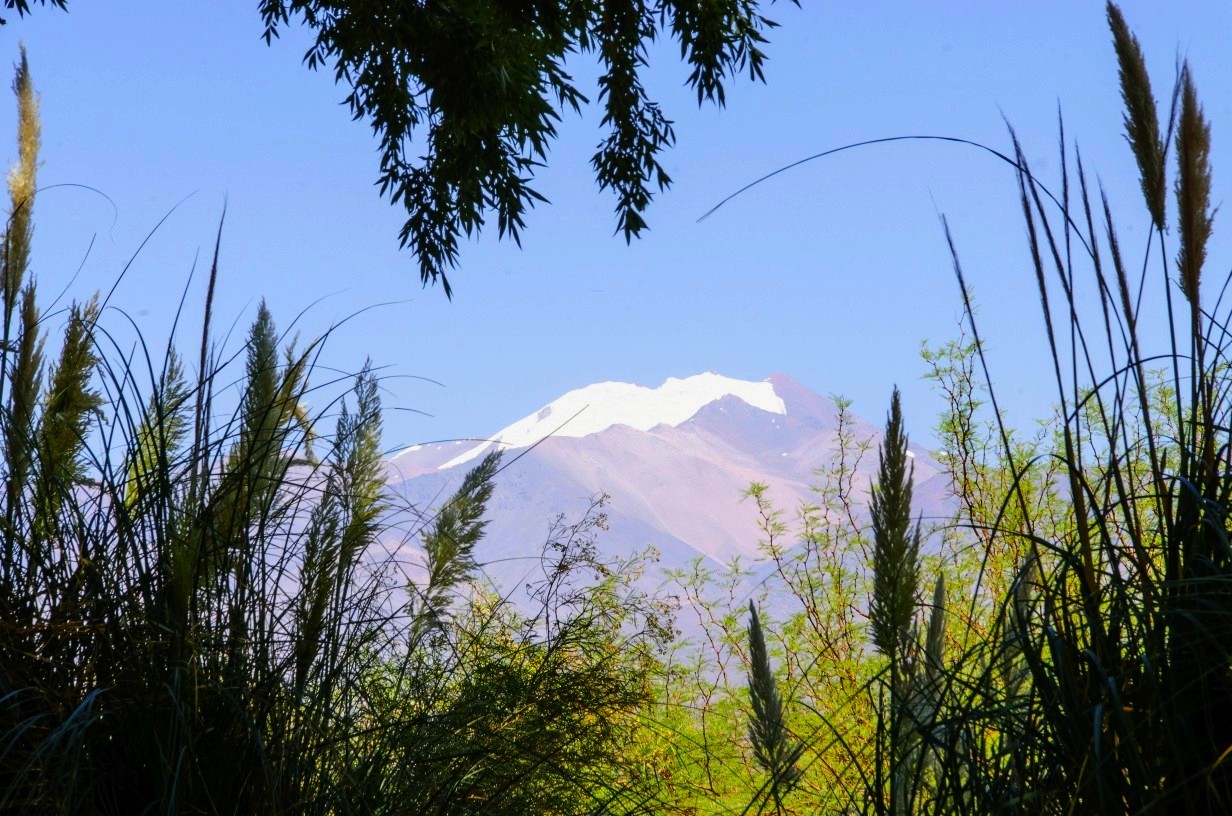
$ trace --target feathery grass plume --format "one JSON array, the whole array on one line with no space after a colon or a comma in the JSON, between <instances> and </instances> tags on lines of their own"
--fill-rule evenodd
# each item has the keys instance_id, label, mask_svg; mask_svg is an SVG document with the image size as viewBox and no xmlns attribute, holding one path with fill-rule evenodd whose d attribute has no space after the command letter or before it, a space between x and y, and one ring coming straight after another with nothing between
<instances>
[{"instance_id":1,"label":"feathery grass plume","mask_svg":"<svg viewBox=\"0 0 1232 816\"><path fill-rule=\"evenodd\" d=\"M313 509L306 536L304 560L300 575L301 588L296 601L296 634L294 650L295 671L294 681L296 692L302 695L309 678L309 671L321 648L321 634L324 628L326 612L338 573L338 534L341 512L336 474L331 474L320 500Z\"/></svg>"},{"instance_id":2,"label":"feathery grass plume","mask_svg":"<svg viewBox=\"0 0 1232 816\"><path fill-rule=\"evenodd\" d=\"M487 522L482 518L495 486L494 479L502 458L500 450L494 450L486 455L479 465L469 471L457 491L439 512L431 529L424 536L423 545L427 560L427 577L421 592L422 603L419 615L420 625L429 628L438 627L443 623L451 592L472 577L475 569L474 547L484 535Z\"/></svg>"},{"instance_id":3,"label":"feathery grass plume","mask_svg":"<svg viewBox=\"0 0 1232 816\"><path fill-rule=\"evenodd\" d=\"M1210 129L1198 100L1191 70L1186 63L1181 71L1181 113L1176 138L1178 169L1176 192L1178 203L1178 220L1181 245L1177 260L1182 291L1190 302L1195 313L1198 309L1200 280L1213 220L1209 205L1211 174L1209 159L1210 145Z\"/></svg>"},{"instance_id":4,"label":"feathery grass plume","mask_svg":"<svg viewBox=\"0 0 1232 816\"><path fill-rule=\"evenodd\" d=\"M168 353L166 366L148 403L140 424L135 433L126 472L125 506L133 513L144 496L165 496L168 485L162 481L171 478L170 459L186 440L189 430L188 401L189 393L179 355L172 348Z\"/></svg>"},{"instance_id":5,"label":"feathery grass plume","mask_svg":"<svg viewBox=\"0 0 1232 816\"><path fill-rule=\"evenodd\" d=\"M302 588L297 603L298 630L295 649L295 687L302 693L308 680L310 667L321 647L320 638L330 601L339 596L352 577L352 572L361 556L374 541L380 528L378 518L386 508L383 498L385 488L379 439L381 429L380 404L370 364L366 364L356 379L354 390L357 400L356 412L352 415L344 402L338 422L334 446L322 498L312 511L307 536L301 582Z\"/></svg>"},{"instance_id":6,"label":"feathery grass plume","mask_svg":"<svg viewBox=\"0 0 1232 816\"><path fill-rule=\"evenodd\" d=\"M308 361L311 348L302 353L296 353L291 343L284 351L285 365L277 366L277 337L271 313L263 300L249 337L249 353L246 364L249 379L242 406L242 423L231 475L236 478L233 511L226 528L235 550L226 555L234 559L231 565L237 587L232 636L237 643L244 638L243 614L247 604L245 598L254 580L254 554L261 546L265 526L277 524L290 510L284 503L278 505L293 459L291 432L298 427L304 432L304 445L311 439L312 431L301 401L307 388Z\"/></svg>"},{"instance_id":7,"label":"feathery grass plume","mask_svg":"<svg viewBox=\"0 0 1232 816\"><path fill-rule=\"evenodd\" d=\"M937 688L941 676L945 625L944 617L945 593L944 577L939 575L934 591L934 604L924 644L923 667L920 660L916 620L920 573L920 526L911 527L911 506L914 467L908 454L908 440L904 431L899 389L894 388L879 460L878 479L871 489L870 512L873 535L872 580L869 614L872 645L889 660L889 708L878 712L878 729L885 742L877 754L877 777L888 780L888 813L904 816L912 809L924 763L923 731L935 719Z\"/></svg>"},{"instance_id":8,"label":"feathery grass plume","mask_svg":"<svg viewBox=\"0 0 1232 816\"><path fill-rule=\"evenodd\" d=\"M16 517L22 505L22 497L27 487L34 453L34 416L39 397L39 382L42 372L44 339L38 331L38 315L35 296L35 286L31 283L26 286L22 296L21 323L10 383L9 402L3 420L5 462L7 470L5 519L8 530L13 531Z\"/></svg>"},{"instance_id":9,"label":"feathery grass plume","mask_svg":"<svg viewBox=\"0 0 1232 816\"><path fill-rule=\"evenodd\" d=\"M904 431L899 389L893 389L883 442L879 452L878 479L871 489L870 512L873 536L872 571L872 591L868 608L872 643L889 661L889 712L881 712L882 722L888 725L888 765L883 766L889 781L889 812L897 816L905 816L912 807L922 756L919 725L932 719L930 689L926 688L914 655L919 648L916 633L917 596L920 579L920 528L910 524L914 466L908 454L908 440ZM936 612L928 631L942 642L941 614Z\"/></svg>"},{"instance_id":10,"label":"feathery grass plume","mask_svg":"<svg viewBox=\"0 0 1232 816\"><path fill-rule=\"evenodd\" d=\"M102 398L89 384L100 361L95 352L94 329L99 313L99 301L96 295L83 306L76 304L72 306L59 359L50 376L41 419L36 434L38 476L35 485L34 520L44 532L50 532L57 522L66 494L80 482L83 468L81 454L86 442L86 434L95 412L102 404Z\"/></svg>"},{"instance_id":11,"label":"feathery grass plume","mask_svg":"<svg viewBox=\"0 0 1232 816\"><path fill-rule=\"evenodd\" d=\"M870 512L874 543L872 560L873 588L869 611L873 645L895 664L902 661L912 634L920 572L919 558L920 528L911 529L911 504L914 466L908 455L908 438L904 434L899 390L894 387L883 444L879 453L879 469L877 483L871 490Z\"/></svg>"},{"instance_id":12,"label":"feathery grass plume","mask_svg":"<svg viewBox=\"0 0 1232 816\"><path fill-rule=\"evenodd\" d=\"M3 436L4 507L0 537L0 629L38 619L40 599L30 589L36 587L41 548L28 538L30 487L38 460L37 419L43 372L43 344L33 282L23 283L28 263L40 124L36 97L23 48L12 86L18 102L18 160L8 173L10 203L0 236L0 325L0 432ZM20 668L9 674L0 656L0 698L11 698L10 689L2 684L10 676L21 676ZM13 320L20 289L22 306L15 339ZM21 707L16 698L4 700L5 707ZM21 643L22 634L8 644Z\"/></svg>"},{"instance_id":13,"label":"feathery grass plume","mask_svg":"<svg viewBox=\"0 0 1232 816\"><path fill-rule=\"evenodd\" d=\"M1113 35L1114 46L1118 62L1122 97L1125 108L1124 120L1126 136L1138 164L1143 195L1156 229L1163 231L1165 222L1165 176L1164 149L1158 122L1158 111L1139 41L1130 31L1118 6L1110 1L1107 5L1107 20Z\"/></svg>"},{"instance_id":14,"label":"feathery grass plume","mask_svg":"<svg viewBox=\"0 0 1232 816\"><path fill-rule=\"evenodd\" d=\"M236 546L242 545L249 525L265 517L286 471L291 464L286 447L292 428L297 426L310 432L303 424L302 397L307 388L307 366L311 348L300 355L287 348L285 365L279 367L277 359L277 334L271 314L263 300L248 335L246 361L246 384L240 407L241 424L236 443L229 455L225 472L226 501L219 503L219 520L221 533Z\"/></svg>"},{"instance_id":15,"label":"feathery grass plume","mask_svg":"<svg viewBox=\"0 0 1232 816\"><path fill-rule=\"evenodd\" d=\"M769 776L769 791L777 810L782 811L782 800L799 782L803 771L796 765L805 746L790 736L785 724L783 706L771 666L763 632L754 602L749 601L749 668L748 689L752 709L749 725L749 737L756 761Z\"/></svg>"},{"instance_id":16,"label":"feathery grass plume","mask_svg":"<svg viewBox=\"0 0 1232 816\"><path fill-rule=\"evenodd\" d=\"M37 97L34 91L24 46L21 46L19 62L16 66L12 88L17 98L18 112L18 159L8 172L9 206L4 226L0 233L0 350L0 407L5 403L4 396L8 387L10 360L13 343L13 318L18 296L27 270L32 236L32 213L36 183L41 126Z\"/></svg>"},{"instance_id":17,"label":"feathery grass plume","mask_svg":"<svg viewBox=\"0 0 1232 816\"><path fill-rule=\"evenodd\" d=\"M242 425L238 444L231 461L253 471L249 476L263 476L268 466L280 451L274 451L279 428L280 406L278 396L277 334L270 311L263 299L258 308L257 316L249 332L246 360L246 388L241 409Z\"/></svg>"},{"instance_id":18,"label":"feathery grass plume","mask_svg":"<svg viewBox=\"0 0 1232 816\"><path fill-rule=\"evenodd\" d=\"M7 330L28 265L32 231L32 209L36 188L37 160L41 139L41 127L38 98L34 91L24 46L20 46L20 56L12 86L18 101L18 121L17 138L19 157L17 163L10 169L7 179L10 201L3 247L3 274L0 278L3 289L3 301L6 341L8 337Z\"/></svg>"},{"instance_id":19,"label":"feathery grass plume","mask_svg":"<svg viewBox=\"0 0 1232 816\"><path fill-rule=\"evenodd\" d=\"M340 475L345 503L347 523L341 538L340 564L344 570L349 570L359 556L373 541L379 528L378 519L386 507L383 499L385 484L380 443L382 425L376 379L368 362L356 378L355 391L357 403L355 413L351 414L344 405L338 424L338 437L333 466Z\"/></svg>"}]
</instances>

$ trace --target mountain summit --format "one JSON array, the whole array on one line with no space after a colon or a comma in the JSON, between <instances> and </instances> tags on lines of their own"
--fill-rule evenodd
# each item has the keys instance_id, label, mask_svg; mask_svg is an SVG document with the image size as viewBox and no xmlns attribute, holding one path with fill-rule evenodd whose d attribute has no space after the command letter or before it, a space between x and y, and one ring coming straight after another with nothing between
<instances>
[{"instance_id":1,"label":"mountain summit","mask_svg":"<svg viewBox=\"0 0 1232 816\"><path fill-rule=\"evenodd\" d=\"M489 441L479 445L443 464L442 469L470 462L496 445L506 449L527 447L546 438L584 438L619 425L646 432L660 425L677 426L691 418L706 405L730 396L769 413L786 414L785 404L769 381L759 383L733 379L709 372L682 379L670 378L656 389L623 382L602 382L571 391L538 411L503 429Z\"/></svg>"},{"instance_id":2,"label":"mountain summit","mask_svg":"<svg viewBox=\"0 0 1232 816\"><path fill-rule=\"evenodd\" d=\"M755 383L708 372L680 379L672 377L655 389L621 382L602 382L571 391L478 444L462 442L412 446L389 459L390 482L413 504L425 509L451 493L480 456L497 446L509 452L490 508L491 524L477 554L497 583L517 582L528 569L526 559L536 556L554 517L579 518L596 492L609 494L609 530L598 543L602 551L624 554L652 545L660 552L663 567L683 566L697 557L720 563L755 557L760 536L756 508L742 496L752 481L768 483L770 496L789 518L798 506L815 500L816 469L831 465L838 448L838 405L781 373ZM925 449L914 447L917 511L935 515L945 503L945 479L938 465ZM856 441L871 445L855 469L854 494L864 503L876 465L880 428L848 413L846 429Z\"/></svg>"}]
</instances>

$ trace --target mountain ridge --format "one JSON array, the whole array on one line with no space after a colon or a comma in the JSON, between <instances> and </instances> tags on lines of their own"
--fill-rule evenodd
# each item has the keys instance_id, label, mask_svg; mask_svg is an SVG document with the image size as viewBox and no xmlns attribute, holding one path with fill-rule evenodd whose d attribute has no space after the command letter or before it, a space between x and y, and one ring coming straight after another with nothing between
<instances>
[{"instance_id":1,"label":"mountain ridge","mask_svg":"<svg viewBox=\"0 0 1232 816\"><path fill-rule=\"evenodd\" d=\"M704 406L724 396L735 396L747 403L771 412L785 413L786 408L770 380L756 382L727 378L712 371L684 378L669 377L663 384L655 388L617 381L603 381L572 390L534 412L503 428L491 437L438 466L445 469L467 463L498 444L510 449L525 447L550 436L579 438L599 433L615 425L626 425L641 430L649 430L659 424L677 425L689 419ZM421 446L412 446L394 455L393 459L415 451Z\"/></svg>"},{"instance_id":2,"label":"mountain ridge","mask_svg":"<svg viewBox=\"0 0 1232 816\"><path fill-rule=\"evenodd\" d=\"M608 531L596 542L601 553L625 557L650 545L658 551L661 567L680 568L699 558L716 566L757 558L760 535L756 508L742 499L751 482L767 483L769 496L787 516L802 505L816 503L817 470L830 464L839 449L838 406L782 372L758 382L731 379L709 371L692 377L670 378L659 388L607 383L576 389L501 430L489 440L413 446L388 459L389 479L410 505L426 508L452 494L467 469L486 451L501 445L509 454L489 508L490 527L476 554L498 586L517 587L523 579L521 568L536 558L553 518L579 518L595 494L607 494ZM931 516L943 510L949 491L944 471L928 450L912 445L916 476L917 511ZM847 411L844 430L867 446L852 475L852 490L864 503L875 472L880 428ZM556 412L572 409L580 399L597 408L589 419L566 433L535 435ZM634 407L612 403L594 405L596 395L633 401ZM632 423L608 420L632 417Z\"/></svg>"}]
</instances>

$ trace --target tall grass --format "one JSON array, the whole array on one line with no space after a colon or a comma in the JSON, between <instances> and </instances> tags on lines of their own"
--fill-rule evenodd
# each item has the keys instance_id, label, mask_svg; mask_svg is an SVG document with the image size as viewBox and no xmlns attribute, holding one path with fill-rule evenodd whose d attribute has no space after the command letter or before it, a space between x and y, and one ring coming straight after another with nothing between
<instances>
[{"instance_id":1,"label":"tall grass","mask_svg":"<svg viewBox=\"0 0 1232 816\"><path fill-rule=\"evenodd\" d=\"M994 534L1025 536L1031 549L996 635L965 656L965 668L950 675L949 724L937 732L949 761L939 777L933 807L939 812L1039 812L1214 813L1232 806L1227 750L1232 746L1232 616L1232 562L1227 544L1229 491L1224 315L1204 304L1203 273L1212 215L1209 200L1209 128L1198 103L1192 71L1182 64L1171 111L1161 128L1142 55L1116 6L1108 7L1126 106L1126 132L1139 169L1145 206L1153 228L1136 275L1125 260L1108 198L1090 187L1080 154L1072 154L1062 135L1060 194L1049 193L1033 173L1015 137L1013 158L1061 415L1055 457L1063 467L1059 488L1069 508L1060 528L1027 522L1024 530L993 530ZM1149 286L1157 286L1167 311L1171 377L1163 393L1147 377L1139 305ZM1085 275L1095 284L1099 309L1093 318L1083 313L1077 293ZM1170 223L1162 192L1171 147L1177 216ZM1007 446L1004 459L1021 474L1026 467ZM955 270L966 298L965 278L955 252Z\"/></svg>"},{"instance_id":2,"label":"tall grass","mask_svg":"<svg viewBox=\"0 0 1232 816\"><path fill-rule=\"evenodd\" d=\"M1107 813L1218 813L1232 809L1232 551L1228 543L1232 448L1228 443L1227 315L1204 275L1213 214L1210 202L1210 130L1198 100L1193 71L1183 63L1162 127L1140 47L1115 4L1107 7L1126 107L1125 125L1152 230L1137 263L1127 260L1106 194L1090 185L1080 154L1061 139L1059 190L1048 191L1031 169L1013 133L1013 160L1061 417L1054 457L1062 466L1059 490L1069 509L1060 525L1027 522L1023 529L993 529L993 535L1022 535L1030 547L996 633L963 656L963 665L947 676L947 704L933 737L946 758L927 808L934 812ZM1140 304L1153 288L1166 309L1169 376L1162 390L1145 373L1153 364L1143 335ZM1077 294L1085 280L1094 284L1099 310L1086 315ZM1007 444L1004 458L1019 475L1028 468ZM955 251L954 268L966 299L965 276ZM1175 192L1175 215L1169 216L1164 191Z\"/></svg>"},{"instance_id":3,"label":"tall grass","mask_svg":"<svg viewBox=\"0 0 1232 816\"><path fill-rule=\"evenodd\" d=\"M1032 170L1012 128L1012 151L1000 155L1013 169L1039 303L1058 410L1052 447L1024 446L1004 424L990 384L995 468L973 455L976 378L991 381L955 240L945 228L973 342L928 358L955 401L947 432L960 448L948 464L975 541L986 548L965 618L939 595L934 608L948 607L952 635L943 666L930 667L925 707L904 690L901 674L902 636L922 618L915 569L900 566L911 552L903 513L894 545L874 548L871 642L891 660L859 693L871 696L878 717L871 752L848 740L848 759L860 774L830 774L842 793L836 812L971 814L1206 814L1232 812L1232 391L1229 387L1230 311L1224 300L1232 275L1210 280L1207 247L1212 230L1210 132L1191 67L1181 62L1168 106L1160 113L1139 44L1115 3L1106 6L1125 106L1124 129L1137 170L1149 233L1132 251L1118 235L1113 205L1061 128L1059 181L1046 183ZM810 758L851 731L838 709L808 738ZM986 485L975 484L992 471L1005 474L1006 491L989 506ZM876 498L883 506L903 480L884 469ZM1144 313L1163 313L1160 331Z\"/></svg>"},{"instance_id":4,"label":"tall grass","mask_svg":"<svg viewBox=\"0 0 1232 816\"><path fill-rule=\"evenodd\" d=\"M39 130L37 104L24 52L14 85L19 105L19 160L9 177L10 206L0 267L3 338L0 354L2 549L0 553L0 811L37 814L242 813L565 813L605 809L637 814L654 801L654 777L622 764L648 691L654 648L667 637L654 602L630 588L634 565L600 563L591 540L603 517L597 507L577 525L561 525L547 545L536 613L517 613L477 581L475 548L501 457L487 457L436 513L423 514L402 543L385 525L393 495L385 485L377 379L366 365L345 396L309 384L319 340L302 348L283 343L263 303L236 359L224 362L212 342L207 297L199 369L190 373L172 346L162 356L118 350L105 329L98 300L72 306L54 360L46 361L48 317L40 313L29 265ZM412 581L392 544L422 544L422 577ZM208 287L212 294L219 271L216 247ZM224 390L235 409L219 411Z\"/></svg>"}]
</instances>

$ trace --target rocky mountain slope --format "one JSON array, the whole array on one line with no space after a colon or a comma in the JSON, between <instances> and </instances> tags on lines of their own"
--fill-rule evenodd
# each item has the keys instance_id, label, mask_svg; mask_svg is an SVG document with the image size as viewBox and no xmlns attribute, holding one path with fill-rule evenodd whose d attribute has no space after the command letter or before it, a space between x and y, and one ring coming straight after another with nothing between
<instances>
[{"instance_id":1,"label":"rocky mountain slope","mask_svg":"<svg viewBox=\"0 0 1232 816\"><path fill-rule=\"evenodd\" d=\"M501 586L515 591L538 567L538 555L554 517L578 520L596 493L607 493L609 530L598 538L600 552L622 555L650 546L658 550L662 568L680 567L699 557L715 565L755 558L760 535L755 504L741 497L752 481L769 484L769 494L789 521L802 502L813 502L817 468L832 464L838 447L835 404L781 373L756 383L706 373L682 379L671 378L656 389L608 381L572 391L493 435L490 441L416 445L388 459L389 482L414 511L404 512L403 528L414 529L416 512L426 512L453 493L466 471L494 447L507 451L490 510L488 533L475 554L489 576ZM946 476L927 450L914 446L916 511L933 518L948 512ZM856 439L873 443L857 469L853 494L866 503L869 481L876 474L878 425L849 414L849 429Z\"/></svg>"}]
</instances>

